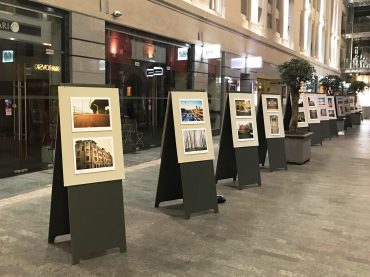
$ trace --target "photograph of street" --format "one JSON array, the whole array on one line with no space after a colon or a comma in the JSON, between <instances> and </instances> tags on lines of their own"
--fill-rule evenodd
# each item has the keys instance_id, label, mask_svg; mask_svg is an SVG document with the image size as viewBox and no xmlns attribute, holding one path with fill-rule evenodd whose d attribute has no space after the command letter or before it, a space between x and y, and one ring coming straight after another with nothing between
<instances>
[{"instance_id":1,"label":"photograph of street","mask_svg":"<svg viewBox=\"0 0 370 277\"><path fill-rule=\"evenodd\" d=\"M251 100L247 99L235 99L235 103L236 117L250 117L251 115Z\"/></svg>"},{"instance_id":2,"label":"photograph of street","mask_svg":"<svg viewBox=\"0 0 370 277\"><path fill-rule=\"evenodd\" d=\"M194 154L207 153L208 151L207 141L206 134L206 129L204 128L199 128L197 129L183 129L182 131L184 147L184 153L187 154Z\"/></svg>"},{"instance_id":3,"label":"photograph of street","mask_svg":"<svg viewBox=\"0 0 370 277\"><path fill-rule=\"evenodd\" d=\"M74 150L75 174L88 173L106 171L110 170L114 170L113 137L95 137L93 138L79 138L73 139Z\"/></svg>"},{"instance_id":4,"label":"photograph of street","mask_svg":"<svg viewBox=\"0 0 370 277\"><path fill-rule=\"evenodd\" d=\"M110 98L100 98L78 97L71 97L71 112L73 120L72 121L72 131L99 131L112 130L111 121Z\"/></svg>"},{"instance_id":5,"label":"photograph of street","mask_svg":"<svg viewBox=\"0 0 370 277\"><path fill-rule=\"evenodd\" d=\"M184 124L197 124L204 123L204 109L203 100L201 99L180 99L179 102L180 106L181 118L181 123Z\"/></svg>"},{"instance_id":6,"label":"photograph of street","mask_svg":"<svg viewBox=\"0 0 370 277\"><path fill-rule=\"evenodd\" d=\"M237 123L238 139L239 141L252 140L254 139L253 130L253 125L251 121L237 121Z\"/></svg>"}]
</instances>

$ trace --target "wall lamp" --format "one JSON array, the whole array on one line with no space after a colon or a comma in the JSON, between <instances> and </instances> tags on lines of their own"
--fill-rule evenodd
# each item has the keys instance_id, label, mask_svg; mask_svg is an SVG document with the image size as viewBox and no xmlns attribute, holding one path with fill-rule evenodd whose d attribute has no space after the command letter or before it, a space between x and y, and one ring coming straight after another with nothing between
<instances>
[{"instance_id":1,"label":"wall lamp","mask_svg":"<svg viewBox=\"0 0 370 277\"><path fill-rule=\"evenodd\" d=\"M121 15L122 17L122 13L120 11L116 10L112 12L112 16L116 18L120 17Z\"/></svg>"}]
</instances>

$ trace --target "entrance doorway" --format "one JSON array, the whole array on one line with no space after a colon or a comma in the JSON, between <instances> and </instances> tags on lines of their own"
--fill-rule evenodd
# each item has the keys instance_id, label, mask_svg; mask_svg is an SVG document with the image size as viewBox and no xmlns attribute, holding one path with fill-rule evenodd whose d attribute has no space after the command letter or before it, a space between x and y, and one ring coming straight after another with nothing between
<instances>
[{"instance_id":1,"label":"entrance doorway","mask_svg":"<svg viewBox=\"0 0 370 277\"><path fill-rule=\"evenodd\" d=\"M50 71L50 67L43 65L49 65L54 62L51 57L46 54L45 47L41 44L0 39L0 52L11 51L13 56L9 56L7 62L0 62L0 178L6 177L18 174L42 169L52 167L53 159L56 121L52 115L56 113L56 98L51 98L49 86L53 80L60 82L60 65L53 67L54 71Z\"/></svg>"}]
</instances>

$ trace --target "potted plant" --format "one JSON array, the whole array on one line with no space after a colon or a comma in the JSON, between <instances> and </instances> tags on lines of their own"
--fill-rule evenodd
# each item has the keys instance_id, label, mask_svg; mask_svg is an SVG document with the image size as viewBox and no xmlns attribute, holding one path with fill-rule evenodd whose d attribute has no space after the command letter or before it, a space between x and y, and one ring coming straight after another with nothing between
<instances>
[{"instance_id":1,"label":"potted plant","mask_svg":"<svg viewBox=\"0 0 370 277\"><path fill-rule=\"evenodd\" d=\"M302 164L310 160L311 154L311 140L312 132L297 132L298 122L298 104L302 86L304 83L313 79L315 71L314 67L307 61L301 58L294 58L289 61L285 62L278 67L282 81L290 88L291 106L292 110L289 125L289 130L286 134L285 145L287 162Z\"/></svg>"},{"instance_id":2,"label":"potted plant","mask_svg":"<svg viewBox=\"0 0 370 277\"><path fill-rule=\"evenodd\" d=\"M348 95L354 95L355 97L354 102L355 100L355 107L357 107L356 102L357 104L357 94L361 92L365 89L366 84L364 82L360 81L352 81L350 86L348 90ZM354 113L351 113L352 124L356 125L360 125L361 123L361 112L357 111L357 108L356 108Z\"/></svg>"},{"instance_id":3,"label":"potted plant","mask_svg":"<svg viewBox=\"0 0 370 277\"><path fill-rule=\"evenodd\" d=\"M324 89L326 94L330 96L339 95L343 95L344 87L344 80L338 76L336 75L328 75L320 79L320 84ZM337 136L339 132L343 132L344 130L344 117L337 117L336 121L330 121L330 126L331 134Z\"/></svg>"}]
</instances>

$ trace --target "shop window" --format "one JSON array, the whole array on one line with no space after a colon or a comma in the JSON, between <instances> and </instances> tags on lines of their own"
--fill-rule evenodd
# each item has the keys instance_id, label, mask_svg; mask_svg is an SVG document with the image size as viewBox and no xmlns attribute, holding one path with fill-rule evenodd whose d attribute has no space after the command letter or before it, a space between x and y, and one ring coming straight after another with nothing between
<instances>
[{"instance_id":1,"label":"shop window","mask_svg":"<svg viewBox=\"0 0 370 277\"><path fill-rule=\"evenodd\" d=\"M209 7L210 9L215 11L220 14L222 13L222 0L210 0L209 5Z\"/></svg>"},{"instance_id":2,"label":"shop window","mask_svg":"<svg viewBox=\"0 0 370 277\"><path fill-rule=\"evenodd\" d=\"M271 13L268 13L267 16L267 27L271 29L272 27L272 17Z\"/></svg>"}]
</instances>

